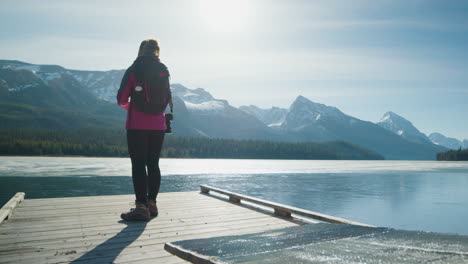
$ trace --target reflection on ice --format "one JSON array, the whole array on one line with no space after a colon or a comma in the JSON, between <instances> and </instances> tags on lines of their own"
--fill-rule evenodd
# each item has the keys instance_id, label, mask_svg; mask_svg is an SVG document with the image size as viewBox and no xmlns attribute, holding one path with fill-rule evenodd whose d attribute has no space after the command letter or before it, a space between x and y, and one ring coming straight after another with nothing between
<instances>
[{"instance_id":1,"label":"reflection on ice","mask_svg":"<svg viewBox=\"0 0 468 264\"><path fill-rule=\"evenodd\" d=\"M375 228L347 225L325 224L313 224L245 235L218 237L172 242L183 249L195 252L221 263L337 263L343 264L358 263L468 263L468 236L464 236L399 230L384 228Z\"/></svg>"}]
</instances>

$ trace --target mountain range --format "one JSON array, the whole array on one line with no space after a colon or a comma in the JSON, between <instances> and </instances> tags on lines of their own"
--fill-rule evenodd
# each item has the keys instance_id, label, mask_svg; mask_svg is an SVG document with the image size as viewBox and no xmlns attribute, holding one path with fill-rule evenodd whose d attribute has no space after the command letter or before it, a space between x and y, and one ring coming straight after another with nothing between
<instances>
[{"instance_id":1,"label":"mountain range","mask_svg":"<svg viewBox=\"0 0 468 264\"><path fill-rule=\"evenodd\" d=\"M468 149L468 139L464 139L463 141L453 138L447 137L439 133L431 133L429 136L430 140L435 144L443 146L449 149L458 149L462 148L463 149Z\"/></svg>"},{"instance_id":2,"label":"mountain range","mask_svg":"<svg viewBox=\"0 0 468 264\"><path fill-rule=\"evenodd\" d=\"M314 102L299 95L288 109L273 107L269 109L262 109L253 105L237 107L232 106L225 100L216 99L207 91L201 88L189 89L180 84L172 84L174 111L173 131L177 134L187 136L217 138L248 139L295 142L340 140L349 142L379 153L390 159L415 159L434 160L436 153L448 150L444 138L436 135L426 136L413 126L411 122L392 112L387 112L378 123L364 121L341 112L338 108ZM125 121L125 111L116 106L115 97L125 70L97 71L85 71L71 70L55 65L37 65L16 61L0 60L0 107L2 111L0 128L52 128L97 127L122 128Z\"/></svg>"},{"instance_id":3,"label":"mountain range","mask_svg":"<svg viewBox=\"0 0 468 264\"><path fill-rule=\"evenodd\" d=\"M420 132L411 122L400 116L390 111L385 113L381 120L376 124L396 134L409 141L424 144L432 142L425 134Z\"/></svg>"}]
</instances>

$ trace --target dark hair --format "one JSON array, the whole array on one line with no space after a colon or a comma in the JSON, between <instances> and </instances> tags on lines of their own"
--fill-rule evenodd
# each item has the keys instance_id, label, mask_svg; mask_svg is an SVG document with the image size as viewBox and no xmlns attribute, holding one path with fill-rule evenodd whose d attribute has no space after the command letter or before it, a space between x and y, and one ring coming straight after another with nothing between
<instances>
[{"instance_id":1,"label":"dark hair","mask_svg":"<svg viewBox=\"0 0 468 264\"><path fill-rule=\"evenodd\" d=\"M160 52L159 42L156 39L152 38L150 39L149 39L142 41L140 45L138 54L140 55L145 54L151 54L157 56L159 56Z\"/></svg>"}]
</instances>

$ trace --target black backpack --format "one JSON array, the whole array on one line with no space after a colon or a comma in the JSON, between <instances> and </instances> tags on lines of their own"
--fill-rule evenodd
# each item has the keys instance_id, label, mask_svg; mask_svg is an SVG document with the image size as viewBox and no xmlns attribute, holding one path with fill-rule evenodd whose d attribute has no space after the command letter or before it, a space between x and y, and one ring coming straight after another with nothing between
<instances>
[{"instance_id":1,"label":"black backpack","mask_svg":"<svg viewBox=\"0 0 468 264\"><path fill-rule=\"evenodd\" d=\"M134 68L136 76L136 87L133 89L131 97L134 105L138 111L150 114L157 114L165 111L169 101L171 100L170 96L169 73L166 66L157 60L153 59L143 59L139 58L134 63Z\"/></svg>"}]
</instances>

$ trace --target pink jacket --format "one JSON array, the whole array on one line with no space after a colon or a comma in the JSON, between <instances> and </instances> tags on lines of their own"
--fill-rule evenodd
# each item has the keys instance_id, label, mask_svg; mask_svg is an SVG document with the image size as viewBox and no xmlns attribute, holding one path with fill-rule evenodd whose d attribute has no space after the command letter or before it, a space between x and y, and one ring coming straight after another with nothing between
<instances>
[{"instance_id":1,"label":"pink jacket","mask_svg":"<svg viewBox=\"0 0 468 264\"><path fill-rule=\"evenodd\" d=\"M142 112L138 111L133 105L131 99L131 94L136 85L136 76L131 66L126 72L122 80L121 86L119 90L117 95L117 99L118 105L127 111L126 129L145 130L166 130L166 122L164 113L154 114L149 114Z\"/></svg>"}]
</instances>

